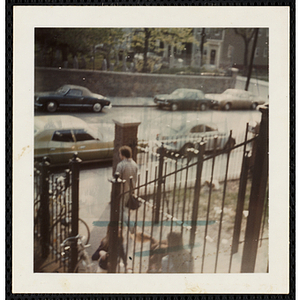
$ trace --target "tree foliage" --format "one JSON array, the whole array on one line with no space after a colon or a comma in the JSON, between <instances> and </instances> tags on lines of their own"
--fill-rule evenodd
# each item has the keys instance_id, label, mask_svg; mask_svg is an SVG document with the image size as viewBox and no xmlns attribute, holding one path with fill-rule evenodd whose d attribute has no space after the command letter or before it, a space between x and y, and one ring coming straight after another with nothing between
<instances>
[{"instance_id":1,"label":"tree foliage","mask_svg":"<svg viewBox=\"0 0 300 300\"><path fill-rule=\"evenodd\" d=\"M144 57L143 62L144 60L143 72L148 71L147 62L148 58L146 57L148 52L160 53L163 49L159 47L158 42L164 43L164 45L176 47L179 51L184 49L184 43L189 42L193 42L193 34L192 36L193 29L189 28L143 28L141 29L133 29L132 34L132 47L136 53L143 53Z\"/></svg>"},{"instance_id":2,"label":"tree foliage","mask_svg":"<svg viewBox=\"0 0 300 300\"><path fill-rule=\"evenodd\" d=\"M144 63L143 71L149 71L147 67L147 52L154 52L159 55L163 49L159 47L159 43L163 43L166 46L173 46L180 50L184 49L184 43L193 42L192 28L147 28L135 29L111 28L37 28L35 32L35 37L36 51L40 50L48 54L53 61L54 54L57 50L61 51L63 62L68 60L68 56L71 55L74 57L80 54L84 55L95 56L95 52L100 52L107 60L107 65L110 66L110 60L113 54L117 59L121 50L124 56L129 49L129 44L135 53L143 53L144 57Z\"/></svg>"}]
</instances>

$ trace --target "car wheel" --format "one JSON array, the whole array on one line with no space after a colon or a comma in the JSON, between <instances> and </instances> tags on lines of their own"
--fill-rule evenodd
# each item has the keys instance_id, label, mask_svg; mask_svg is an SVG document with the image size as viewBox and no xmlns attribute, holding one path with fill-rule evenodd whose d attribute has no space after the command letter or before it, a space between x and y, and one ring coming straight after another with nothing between
<instances>
[{"instance_id":1,"label":"car wheel","mask_svg":"<svg viewBox=\"0 0 300 300\"><path fill-rule=\"evenodd\" d=\"M99 103L95 103L93 106L93 111L96 112L101 112L102 108L102 105Z\"/></svg>"},{"instance_id":2,"label":"car wheel","mask_svg":"<svg viewBox=\"0 0 300 300\"><path fill-rule=\"evenodd\" d=\"M50 101L46 103L48 104L47 105L46 108L48 112L54 112L56 111L58 106L56 102L54 101Z\"/></svg>"},{"instance_id":3,"label":"car wheel","mask_svg":"<svg viewBox=\"0 0 300 300\"><path fill-rule=\"evenodd\" d=\"M178 104L174 103L172 103L171 106L171 110L173 111L177 111L179 107Z\"/></svg>"},{"instance_id":4,"label":"car wheel","mask_svg":"<svg viewBox=\"0 0 300 300\"><path fill-rule=\"evenodd\" d=\"M187 156L188 150L190 148L194 148L194 145L192 144L186 144L181 148L180 153L181 155L186 156Z\"/></svg>"},{"instance_id":5,"label":"car wheel","mask_svg":"<svg viewBox=\"0 0 300 300\"><path fill-rule=\"evenodd\" d=\"M230 103L226 103L224 106L224 110L227 111L229 111L231 108L231 104Z\"/></svg>"},{"instance_id":6,"label":"car wheel","mask_svg":"<svg viewBox=\"0 0 300 300\"><path fill-rule=\"evenodd\" d=\"M200 109L201 111L205 111L207 109L207 105L205 103L201 103L200 105Z\"/></svg>"},{"instance_id":7,"label":"car wheel","mask_svg":"<svg viewBox=\"0 0 300 300\"><path fill-rule=\"evenodd\" d=\"M252 103L251 105L251 109L254 110L256 110L257 106L257 103Z\"/></svg>"}]
</instances>

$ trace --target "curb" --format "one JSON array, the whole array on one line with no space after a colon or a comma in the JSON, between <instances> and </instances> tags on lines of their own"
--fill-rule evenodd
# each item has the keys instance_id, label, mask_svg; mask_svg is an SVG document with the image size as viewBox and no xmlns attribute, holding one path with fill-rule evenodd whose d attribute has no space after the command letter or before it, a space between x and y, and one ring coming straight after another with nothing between
<instances>
[{"instance_id":1,"label":"curb","mask_svg":"<svg viewBox=\"0 0 300 300\"><path fill-rule=\"evenodd\" d=\"M121 104L112 104L112 107L154 107L158 106L154 104L155 105L151 104L143 104L145 105L139 104L141 105L137 104L123 104L125 105Z\"/></svg>"}]
</instances>

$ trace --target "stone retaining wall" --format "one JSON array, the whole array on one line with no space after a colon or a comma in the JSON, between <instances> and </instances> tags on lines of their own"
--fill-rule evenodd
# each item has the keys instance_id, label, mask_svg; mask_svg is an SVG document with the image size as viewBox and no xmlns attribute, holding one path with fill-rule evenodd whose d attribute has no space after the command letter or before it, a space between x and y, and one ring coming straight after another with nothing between
<instances>
[{"instance_id":1,"label":"stone retaining wall","mask_svg":"<svg viewBox=\"0 0 300 300\"><path fill-rule=\"evenodd\" d=\"M161 75L134 73L128 73L104 71L98 71L66 69L42 68L35 68L35 92L53 91L65 84L71 84L85 86L93 92L101 94L105 96L118 97L152 97L156 94L169 93L178 88L193 88L202 90L205 93L220 93L229 88L234 88L236 79L235 74L233 77L205 76L175 75Z\"/></svg>"}]
</instances>

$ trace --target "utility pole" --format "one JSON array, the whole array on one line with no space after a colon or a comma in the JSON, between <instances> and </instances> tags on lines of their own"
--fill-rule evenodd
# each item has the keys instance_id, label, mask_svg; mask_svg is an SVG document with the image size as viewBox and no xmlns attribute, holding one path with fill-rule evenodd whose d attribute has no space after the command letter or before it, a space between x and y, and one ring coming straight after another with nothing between
<instances>
[{"instance_id":1,"label":"utility pole","mask_svg":"<svg viewBox=\"0 0 300 300\"><path fill-rule=\"evenodd\" d=\"M259 28L256 28L255 30L254 37L254 41L253 43L251 56L250 63L248 71L247 81L246 83L245 90L248 91L249 84L251 76L253 64L254 56L255 51L257 42Z\"/></svg>"}]
</instances>

